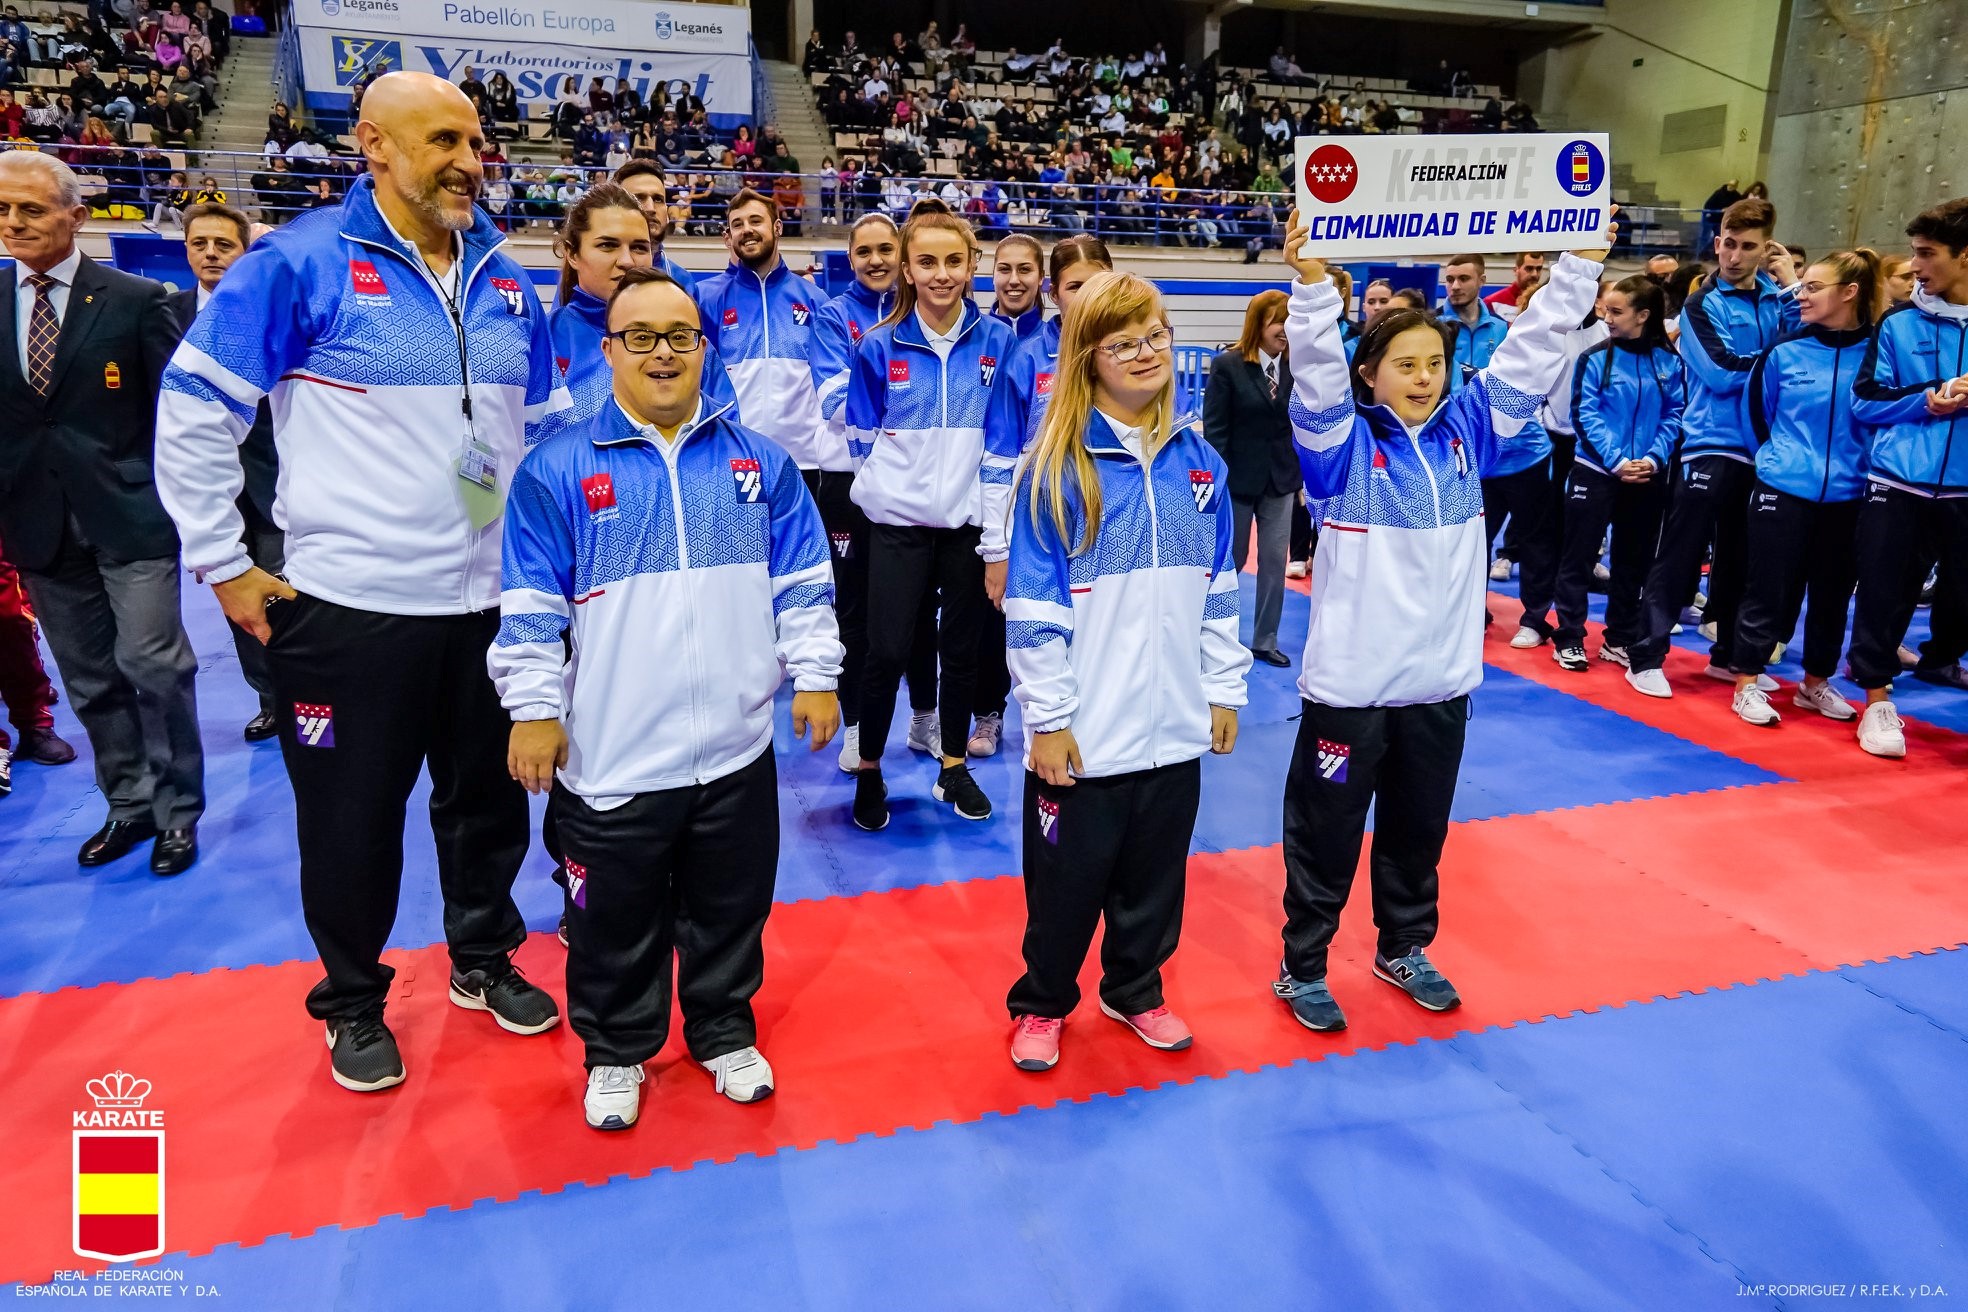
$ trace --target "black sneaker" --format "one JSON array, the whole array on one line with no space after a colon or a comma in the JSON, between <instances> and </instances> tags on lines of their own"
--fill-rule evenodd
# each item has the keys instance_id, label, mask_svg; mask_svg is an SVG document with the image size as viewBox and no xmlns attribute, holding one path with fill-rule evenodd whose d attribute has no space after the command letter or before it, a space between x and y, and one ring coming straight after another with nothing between
<instances>
[{"instance_id":1,"label":"black sneaker","mask_svg":"<svg viewBox=\"0 0 1968 1312\"><path fill-rule=\"evenodd\" d=\"M1591 664L1582 645L1573 644L1553 649L1553 659L1562 669L1572 672L1588 672Z\"/></svg>"},{"instance_id":2,"label":"black sneaker","mask_svg":"<svg viewBox=\"0 0 1968 1312\"><path fill-rule=\"evenodd\" d=\"M1958 663L1942 666L1916 667L1913 672L1914 678L1926 683L1968 691L1968 670Z\"/></svg>"},{"instance_id":3,"label":"black sneaker","mask_svg":"<svg viewBox=\"0 0 1968 1312\"><path fill-rule=\"evenodd\" d=\"M461 974L454 969L450 981L450 1001L464 1009L490 1012L500 1027L517 1034L528 1035L538 1034L554 1027L560 1018L557 1006L549 994L528 982L516 968L507 963L503 972L476 970Z\"/></svg>"},{"instance_id":4,"label":"black sneaker","mask_svg":"<svg viewBox=\"0 0 1968 1312\"><path fill-rule=\"evenodd\" d=\"M852 811L853 824L866 831L875 832L884 829L889 822L886 787L879 769L863 768L857 772L856 788Z\"/></svg>"},{"instance_id":5,"label":"black sneaker","mask_svg":"<svg viewBox=\"0 0 1968 1312\"><path fill-rule=\"evenodd\" d=\"M942 769L933 790L934 799L951 803L959 816L967 820L980 821L988 819L992 813L992 804L975 782L966 765L961 763Z\"/></svg>"},{"instance_id":6,"label":"black sneaker","mask_svg":"<svg viewBox=\"0 0 1968 1312\"><path fill-rule=\"evenodd\" d=\"M351 1091L364 1092L379 1091L399 1084L405 1079L405 1069L394 1036L384 1022L382 1010L378 1009L355 1017L331 1019L326 1022L326 1041L331 1053L331 1073L336 1083Z\"/></svg>"}]
</instances>

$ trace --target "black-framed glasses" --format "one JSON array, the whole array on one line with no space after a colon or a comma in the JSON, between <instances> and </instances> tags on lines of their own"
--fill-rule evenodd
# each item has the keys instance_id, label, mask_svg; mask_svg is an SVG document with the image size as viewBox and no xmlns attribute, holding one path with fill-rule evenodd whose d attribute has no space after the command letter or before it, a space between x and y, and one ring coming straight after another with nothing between
<instances>
[{"instance_id":1,"label":"black-framed glasses","mask_svg":"<svg viewBox=\"0 0 1968 1312\"><path fill-rule=\"evenodd\" d=\"M1167 352L1171 349L1174 339L1171 329L1164 325L1142 338L1125 338L1098 346L1094 349L1106 352L1116 363L1128 363L1138 359L1144 348L1155 353Z\"/></svg>"},{"instance_id":2,"label":"black-framed glasses","mask_svg":"<svg viewBox=\"0 0 1968 1312\"><path fill-rule=\"evenodd\" d=\"M604 336L619 340L626 351L636 355L648 354L655 350L659 340L667 342L671 351L678 354L687 354L699 350L706 334L699 329L682 327L661 331L640 327L610 332Z\"/></svg>"}]
</instances>

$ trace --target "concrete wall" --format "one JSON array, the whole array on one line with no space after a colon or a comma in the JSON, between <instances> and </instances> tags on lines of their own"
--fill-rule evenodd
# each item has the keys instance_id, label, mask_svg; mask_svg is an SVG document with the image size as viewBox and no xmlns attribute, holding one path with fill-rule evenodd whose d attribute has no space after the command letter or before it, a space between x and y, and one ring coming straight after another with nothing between
<instances>
[{"instance_id":1,"label":"concrete wall","mask_svg":"<svg viewBox=\"0 0 1968 1312\"><path fill-rule=\"evenodd\" d=\"M1776 107L1769 178L1785 236L1815 252L1856 244L1902 251L1905 220L1938 200L1968 194L1968 0L1796 0Z\"/></svg>"},{"instance_id":2,"label":"concrete wall","mask_svg":"<svg viewBox=\"0 0 1968 1312\"><path fill-rule=\"evenodd\" d=\"M1733 177L1744 185L1764 175L1764 137L1773 62L1788 0L1606 0L1606 17L1595 34L1531 57L1520 69L1520 92L1567 129L1610 131L1614 164L1630 166L1639 181L1653 183L1660 201L1696 207L1723 181ZM1717 106L1725 108L1721 144L1706 149L1663 151L1663 116Z\"/></svg>"}]
</instances>

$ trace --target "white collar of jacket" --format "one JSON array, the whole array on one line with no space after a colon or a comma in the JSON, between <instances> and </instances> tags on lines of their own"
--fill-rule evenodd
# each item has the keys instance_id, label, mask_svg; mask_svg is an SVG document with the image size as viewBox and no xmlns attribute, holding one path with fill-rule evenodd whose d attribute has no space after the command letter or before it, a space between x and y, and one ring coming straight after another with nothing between
<instances>
[{"instance_id":1,"label":"white collar of jacket","mask_svg":"<svg viewBox=\"0 0 1968 1312\"><path fill-rule=\"evenodd\" d=\"M598 447L620 446L639 443L654 447L659 445L650 434L655 431L653 425L644 424L627 413L616 398L598 417L599 421L591 430L591 441ZM692 417L679 429L677 438L671 445L672 450L717 423L725 422L722 417L732 408L728 401L706 410L706 398L700 393Z\"/></svg>"},{"instance_id":2,"label":"white collar of jacket","mask_svg":"<svg viewBox=\"0 0 1968 1312\"><path fill-rule=\"evenodd\" d=\"M866 311L870 317L870 326L885 316L894 303L895 293L892 289L886 292L877 292L868 288L856 278L841 295L840 299L848 300L858 309Z\"/></svg>"},{"instance_id":3,"label":"white collar of jacket","mask_svg":"<svg viewBox=\"0 0 1968 1312\"><path fill-rule=\"evenodd\" d=\"M407 263L412 258L383 215L375 197L375 181L372 175L364 175L351 186L343 205L341 235L346 239L387 251ZM460 249L464 270L460 287L464 287L506 239L483 210L475 207L473 226L462 234Z\"/></svg>"},{"instance_id":4,"label":"white collar of jacket","mask_svg":"<svg viewBox=\"0 0 1968 1312\"><path fill-rule=\"evenodd\" d=\"M892 335L894 343L933 353L933 349L924 335L917 312L913 312L895 324ZM951 338L953 344L962 342L982 316L974 303L967 299L963 303L961 321Z\"/></svg>"},{"instance_id":5,"label":"white collar of jacket","mask_svg":"<svg viewBox=\"0 0 1968 1312\"><path fill-rule=\"evenodd\" d=\"M1937 317L1960 321L1968 321L1968 304L1956 304L1948 302L1927 292L1925 288L1916 283L1913 292L1912 301L1922 312Z\"/></svg>"}]
</instances>

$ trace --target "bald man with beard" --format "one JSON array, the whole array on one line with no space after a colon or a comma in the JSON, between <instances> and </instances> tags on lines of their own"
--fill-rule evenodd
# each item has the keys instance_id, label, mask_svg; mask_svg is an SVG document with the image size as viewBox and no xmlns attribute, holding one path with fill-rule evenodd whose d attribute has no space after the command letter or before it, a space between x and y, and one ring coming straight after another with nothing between
<instances>
[{"instance_id":1,"label":"bald man with beard","mask_svg":"<svg viewBox=\"0 0 1968 1312\"><path fill-rule=\"evenodd\" d=\"M477 207L483 140L473 107L453 85L423 73L388 73L367 88L355 134L369 169L341 206L312 211L259 242L229 271L173 358L162 385L156 460L158 487L183 539L183 565L212 590L229 618L266 644L285 761L295 795L303 912L325 968L306 1005L325 1026L333 1079L352 1091L386 1090L405 1079L404 1061L383 1016L393 970L379 961L398 909L407 800L423 769L432 777L430 813L451 963L450 1000L516 1034L540 1034L559 1022L558 1006L510 964L527 931L510 891L530 839L525 792L507 771L508 720L485 668L498 629L504 500L516 464L570 409L530 275L500 248L504 237ZM235 501L244 481L237 450L264 396L271 396L281 473L274 516L288 534L284 579L252 565Z\"/></svg>"}]
</instances>

